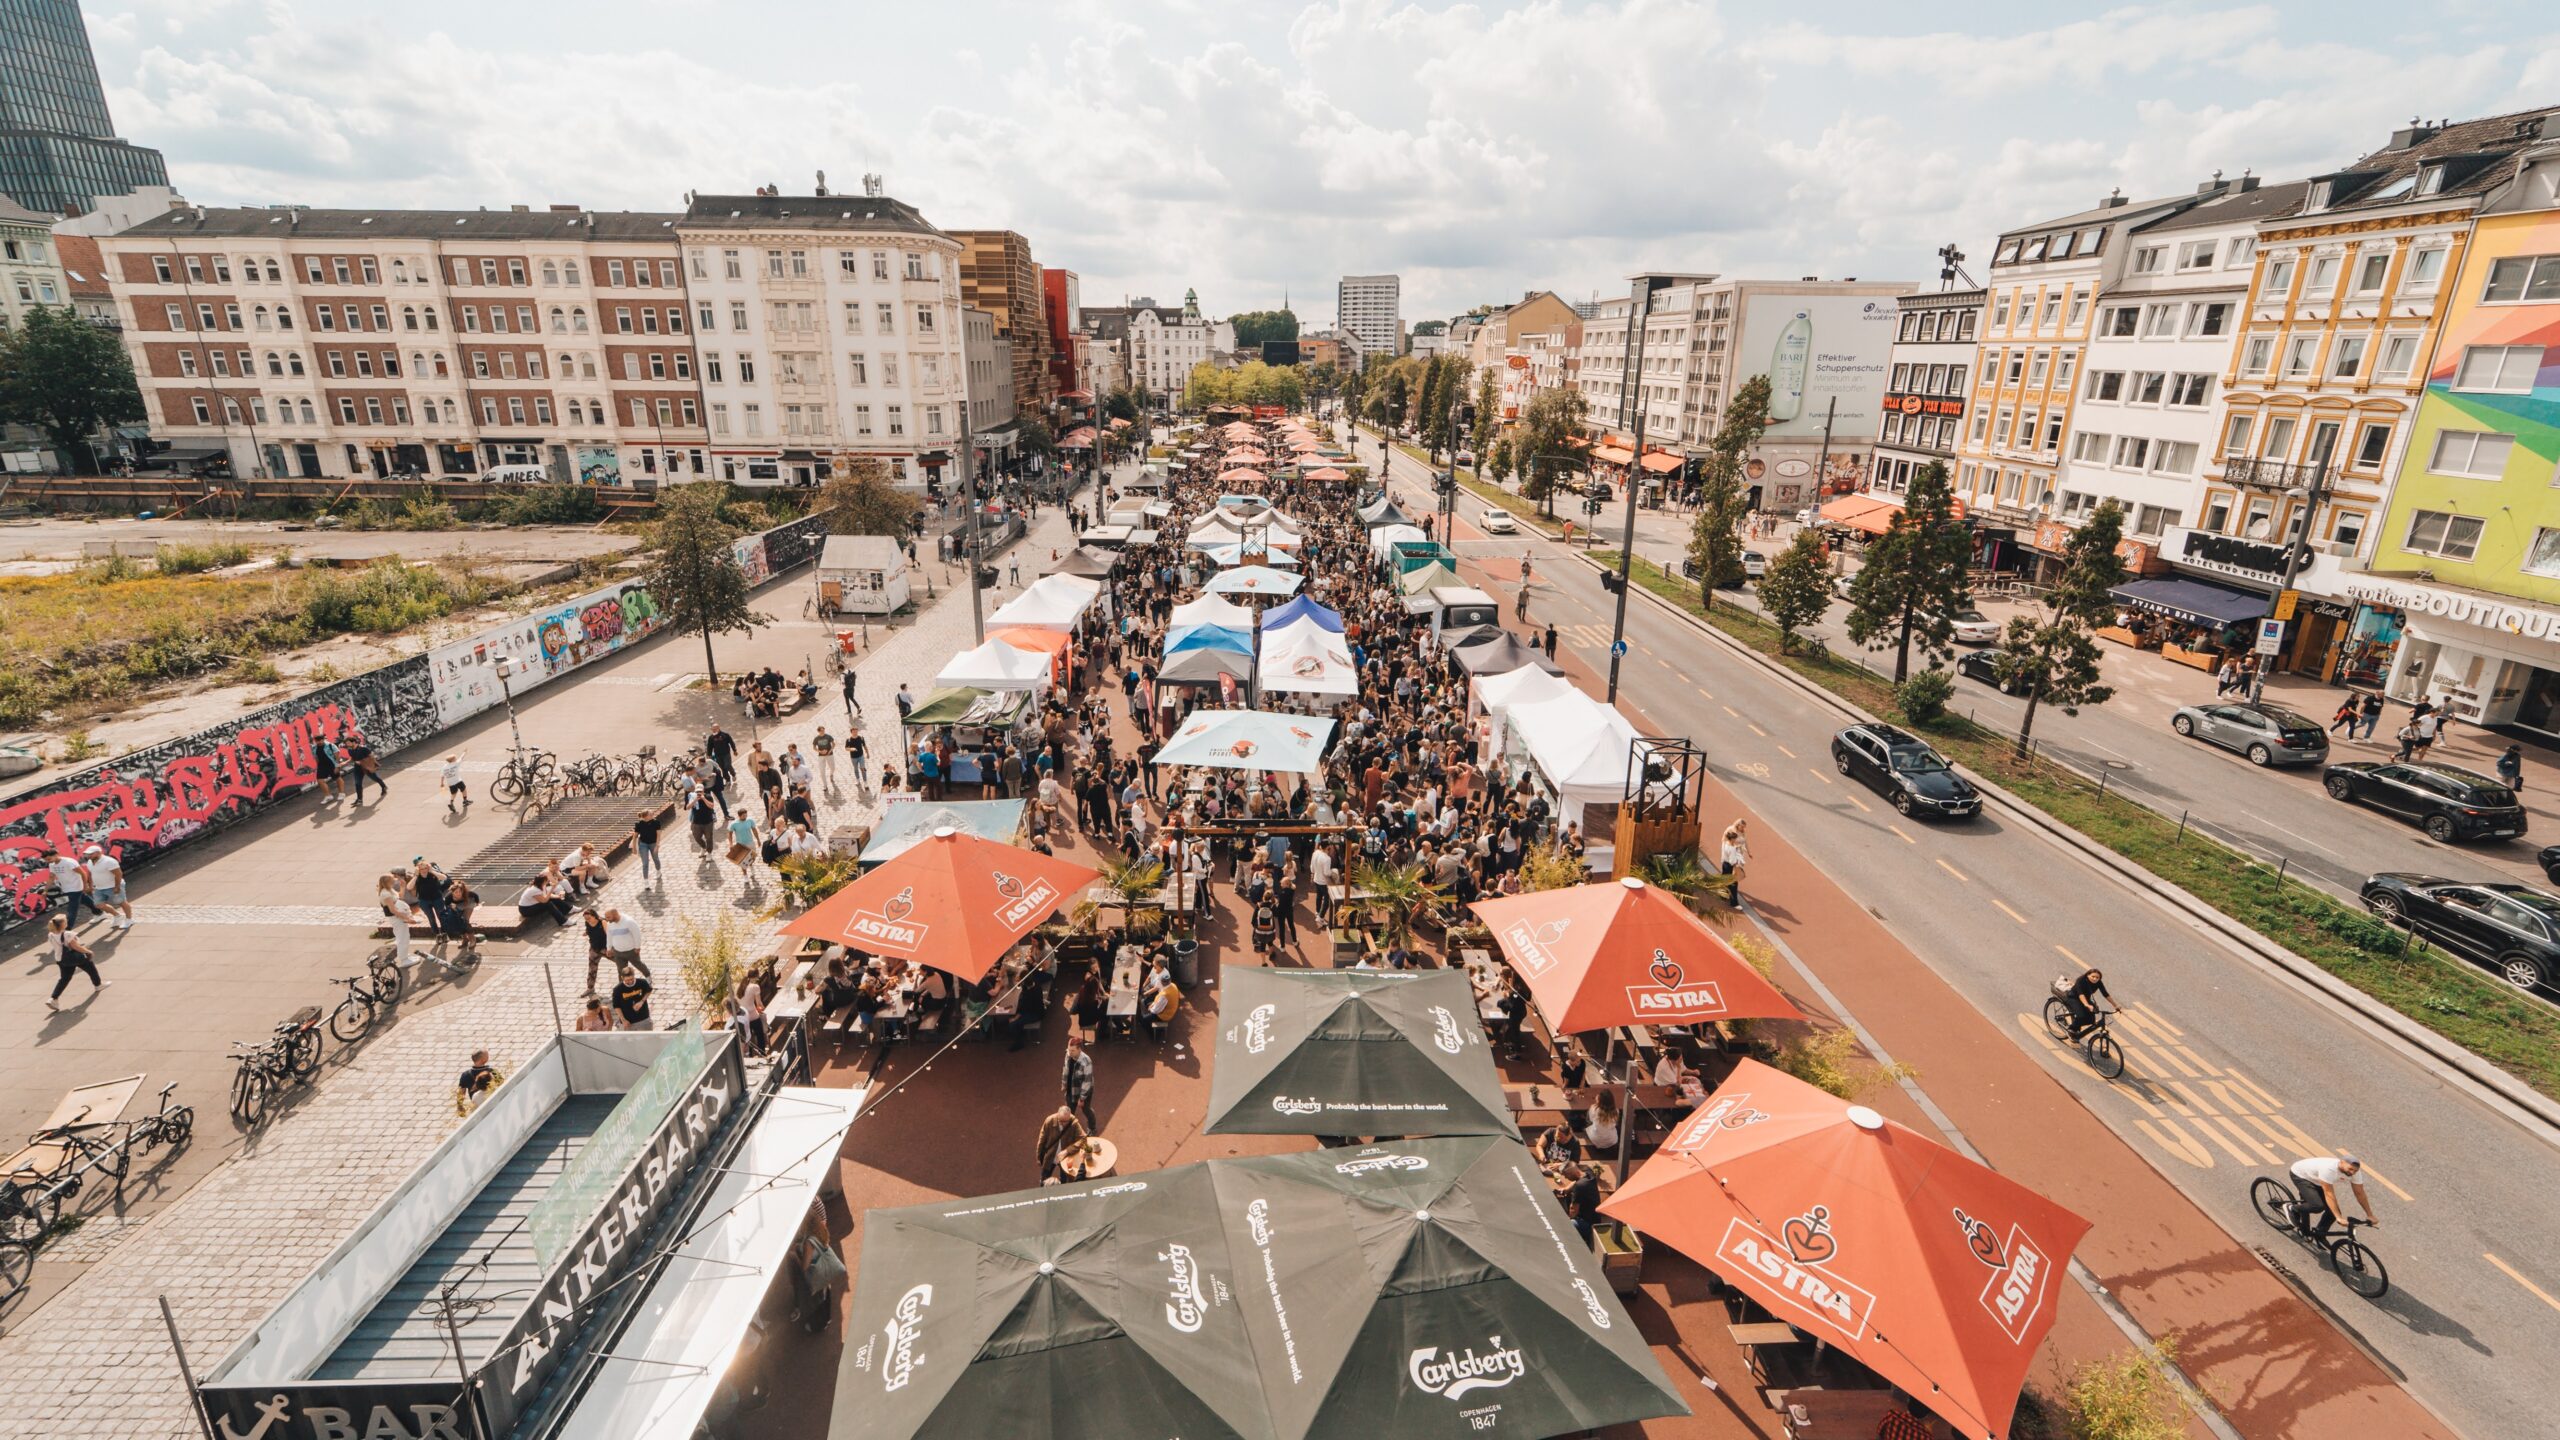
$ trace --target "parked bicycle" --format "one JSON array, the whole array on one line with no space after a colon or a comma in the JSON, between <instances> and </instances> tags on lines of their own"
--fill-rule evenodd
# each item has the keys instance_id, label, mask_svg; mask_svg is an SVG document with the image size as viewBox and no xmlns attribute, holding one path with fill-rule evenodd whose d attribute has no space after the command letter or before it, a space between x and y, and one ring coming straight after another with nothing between
<instances>
[{"instance_id":1,"label":"parked bicycle","mask_svg":"<svg viewBox=\"0 0 2560 1440\"><path fill-rule=\"evenodd\" d=\"M2322 1235L2307 1229L2295 1189L2283 1180L2262 1175L2252 1183L2250 1195L2253 1207L2269 1226L2309 1243L2324 1246L2330 1267L2347 1287L2368 1301L2380 1298L2389 1288L2387 1269L2378 1254L2356 1236L2357 1230L2374 1223L2357 1216L2340 1216L2340 1226Z\"/></svg>"},{"instance_id":2,"label":"parked bicycle","mask_svg":"<svg viewBox=\"0 0 2560 1440\"><path fill-rule=\"evenodd\" d=\"M323 1052L319 1030L322 1014L318 1006L307 1006L276 1026L271 1038L262 1042L231 1042L236 1069L231 1092L231 1114L245 1125L256 1126L281 1093L316 1073Z\"/></svg>"},{"instance_id":3,"label":"parked bicycle","mask_svg":"<svg viewBox=\"0 0 2560 1440\"><path fill-rule=\"evenodd\" d=\"M0 1307L4 1307L25 1289L32 1272L35 1250L32 1245L16 1243L0 1242Z\"/></svg>"},{"instance_id":4,"label":"parked bicycle","mask_svg":"<svg viewBox=\"0 0 2560 1440\"><path fill-rule=\"evenodd\" d=\"M539 791L548 782L557 783L559 773L556 758L536 747L528 747L511 754L489 786L491 799L500 805L512 805Z\"/></svg>"},{"instance_id":5,"label":"parked bicycle","mask_svg":"<svg viewBox=\"0 0 2560 1440\"><path fill-rule=\"evenodd\" d=\"M2112 1007L2093 1006L2093 1016L2085 1029L2075 1030L2076 1012L2059 994L2048 997L2043 1013L2048 1030L2057 1040L2077 1046L2092 1069L2103 1078L2111 1080L2120 1076L2126 1067L2122 1049L2109 1032L2109 1017L2116 1012ZM2070 977L2056 983L2058 989L2067 985Z\"/></svg>"},{"instance_id":6,"label":"parked bicycle","mask_svg":"<svg viewBox=\"0 0 2560 1440\"><path fill-rule=\"evenodd\" d=\"M108 1174L120 1200L134 1154L183 1145L193 1136L194 1112L191 1106L169 1104L178 1082L171 1082L160 1089L156 1113L135 1121L83 1118L35 1132L25 1149L9 1161L7 1178L0 1180L0 1248L22 1248L31 1254L58 1222L63 1204L79 1196L90 1173ZM0 1299L16 1288L7 1275L0 1273ZM10 1266L0 1259L0 1271Z\"/></svg>"},{"instance_id":7,"label":"parked bicycle","mask_svg":"<svg viewBox=\"0 0 2560 1440\"><path fill-rule=\"evenodd\" d=\"M330 1032L345 1044L353 1044L364 1038L397 1001L401 992L403 977L398 965L378 958L364 975L332 979L331 983L345 987L347 994L330 1015Z\"/></svg>"}]
</instances>

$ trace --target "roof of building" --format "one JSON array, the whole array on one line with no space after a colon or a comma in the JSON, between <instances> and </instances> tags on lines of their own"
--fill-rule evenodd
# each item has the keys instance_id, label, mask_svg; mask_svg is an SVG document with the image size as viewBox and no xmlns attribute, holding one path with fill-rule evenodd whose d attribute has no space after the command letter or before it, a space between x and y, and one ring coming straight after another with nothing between
<instances>
[{"instance_id":1,"label":"roof of building","mask_svg":"<svg viewBox=\"0 0 2560 1440\"><path fill-rule=\"evenodd\" d=\"M589 212L577 209L507 210L318 209L298 206L252 207L189 207L160 213L119 232L118 236L204 236L222 238L361 239L374 237L533 240L672 240L678 214L659 212Z\"/></svg>"},{"instance_id":2,"label":"roof of building","mask_svg":"<svg viewBox=\"0 0 2560 1440\"><path fill-rule=\"evenodd\" d=\"M1911 291L1896 297L1897 307L1907 309L1938 308L1942 307L1977 308L1985 303L1988 293L1987 289L1980 287L1965 289Z\"/></svg>"},{"instance_id":3,"label":"roof of building","mask_svg":"<svg viewBox=\"0 0 2560 1440\"><path fill-rule=\"evenodd\" d=\"M49 226L60 217L28 209L5 195L0 195L0 221L35 224Z\"/></svg>"},{"instance_id":4,"label":"roof of building","mask_svg":"<svg viewBox=\"0 0 2560 1440\"><path fill-rule=\"evenodd\" d=\"M112 293L106 277L102 256L94 237L58 231L54 238L56 256L66 275L70 292L76 297L109 299Z\"/></svg>"},{"instance_id":5,"label":"roof of building","mask_svg":"<svg viewBox=\"0 0 2560 1440\"><path fill-rule=\"evenodd\" d=\"M2193 201L2194 195L2175 195L2143 201L2122 201L2101 205L2076 213L2010 228L2001 232L2001 238L2076 227L2100 222L2126 219L2155 212L2167 207Z\"/></svg>"},{"instance_id":6,"label":"roof of building","mask_svg":"<svg viewBox=\"0 0 2560 1440\"><path fill-rule=\"evenodd\" d=\"M734 221L764 229L859 230L888 230L947 237L946 233L928 222L916 208L886 196L852 195L798 196L766 195L696 195L682 219L687 226Z\"/></svg>"},{"instance_id":7,"label":"roof of building","mask_svg":"<svg viewBox=\"0 0 2560 1440\"><path fill-rule=\"evenodd\" d=\"M2460 122L2415 123L2395 133L2391 143L2334 172L2312 177L2312 182L2330 181L2331 194L2319 214L2380 209L2402 204L2429 205L2487 194L2512 178L2508 161L2517 150L2560 136L2560 106L2547 106ZM2424 170L2442 166L2442 181L2421 195L2417 190Z\"/></svg>"},{"instance_id":8,"label":"roof of building","mask_svg":"<svg viewBox=\"0 0 2560 1440\"><path fill-rule=\"evenodd\" d=\"M2244 190L2228 181L2223 193L2134 228L2141 234L2179 230L2216 227L2288 216L2298 211L2308 194L2309 180L2273 185L2258 185Z\"/></svg>"}]
</instances>

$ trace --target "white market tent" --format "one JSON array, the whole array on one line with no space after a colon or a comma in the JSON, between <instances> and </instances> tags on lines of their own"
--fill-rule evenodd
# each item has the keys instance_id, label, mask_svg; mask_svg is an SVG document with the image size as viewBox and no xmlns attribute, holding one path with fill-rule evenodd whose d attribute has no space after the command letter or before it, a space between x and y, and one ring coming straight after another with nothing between
<instances>
[{"instance_id":1,"label":"white market tent","mask_svg":"<svg viewBox=\"0 0 2560 1440\"><path fill-rule=\"evenodd\" d=\"M884 536L837 535L826 538L815 574L819 611L829 614L891 615L911 602L907 557L896 539Z\"/></svg>"},{"instance_id":2,"label":"white market tent","mask_svg":"<svg viewBox=\"0 0 2560 1440\"><path fill-rule=\"evenodd\" d=\"M1210 593L1280 598L1293 594L1303 582L1299 575L1261 565L1247 565L1224 570L1206 583L1204 589Z\"/></svg>"},{"instance_id":3,"label":"white market tent","mask_svg":"<svg viewBox=\"0 0 2560 1440\"><path fill-rule=\"evenodd\" d=\"M1012 626L1063 631L1072 629L1103 591L1100 583L1084 577L1054 574L1041 579L985 618L989 627Z\"/></svg>"},{"instance_id":4,"label":"white market tent","mask_svg":"<svg viewBox=\"0 0 2560 1440\"><path fill-rule=\"evenodd\" d=\"M1212 594L1205 594L1170 611L1167 634L1203 625L1242 630L1249 634L1255 629L1255 613L1251 608Z\"/></svg>"},{"instance_id":5,"label":"white market tent","mask_svg":"<svg viewBox=\"0 0 2560 1440\"><path fill-rule=\"evenodd\" d=\"M1509 731L1561 800L1560 813L1571 816L1583 805L1615 805L1625 798L1633 748L1644 739L1615 708L1573 691L1547 700L1513 707L1506 716Z\"/></svg>"},{"instance_id":6,"label":"white market tent","mask_svg":"<svg viewBox=\"0 0 2560 1440\"><path fill-rule=\"evenodd\" d=\"M974 649L958 653L934 679L936 688L970 687L1000 691L1043 690L1051 680L1052 656L1023 649L992 638Z\"/></svg>"},{"instance_id":7,"label":"white market tent","mask_svg":"<svg viewBox=\"0 0 2560 1440\"><path fill-rule=\"evenodd\" d=\"M1310 618L1262 634L1259 667L1262 689L1266 692L1351 696L1358 693L1358 677L1343 636Z\"/></svg>"},{"instance_id":8,"label":"white market tent","mask_svg":"<svg viewBox=\"0 0 2560 1440\"><path fill-rule=\"evenodd\" d=\"M1392 554L1392 546L1401 543L1420 543L1429 541L1428 535L1417 527L1406 525L1395 525L1378 528L1370 533L1370 541L1373 554L1382 561Z\"/></svg>"},{"instance_id":9,"label":"white market tent","mask_svg":"<svg viewBox=\"0 0 2560 1440\"><path fill-rule=\"evenodd\" d=\"M1504 674L1482 677L1476 683L1476 696L1488 713L1503 715L1523 706L1538 704L1574 692L1574 687L1567 681L1536 665L1525 665Z\"/></svg>"}]
</instances>

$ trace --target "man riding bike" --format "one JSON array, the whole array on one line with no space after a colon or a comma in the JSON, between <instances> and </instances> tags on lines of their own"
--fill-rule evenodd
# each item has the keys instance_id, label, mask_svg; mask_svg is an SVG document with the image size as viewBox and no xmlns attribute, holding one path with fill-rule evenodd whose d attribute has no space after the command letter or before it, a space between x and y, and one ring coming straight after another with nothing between
<instances>
[{"instance_id":1,"label":"man riding bike","mask_svg":"<svg viewBox=\"0 0 2560 1440\"><path fill-rule=\"evenodd\" d=\"M2085 1034L2096 1023L2097 1013L2094 1002L2095 997L2106 997L2112 1005L2112 997L2105 984L2102 971L2095 967L2090 967L2068 986L2057 991L2071 1013L2071 1038L2076 1039Z\"/></svg>"},{"instance_id":2,"label":"man riding bike","mask_svg":"<svg viewBox=\"0 0 2560 1440\"><path fill-rule=\"evenodd\" d=\"M2367 1224L2378 1225L2367 1192L2360 1179L2361 1163L2355 1155L2343 1153L2335 1156L2310 1157L2293 1163L2289 1172L2298 1194L2293 1217L2298 1229L2315 1238L2325 1238L2333 1221L2346 1219L2336 1191L2341 1184L2352 1190Z\"/></svg>"}]
</instances>

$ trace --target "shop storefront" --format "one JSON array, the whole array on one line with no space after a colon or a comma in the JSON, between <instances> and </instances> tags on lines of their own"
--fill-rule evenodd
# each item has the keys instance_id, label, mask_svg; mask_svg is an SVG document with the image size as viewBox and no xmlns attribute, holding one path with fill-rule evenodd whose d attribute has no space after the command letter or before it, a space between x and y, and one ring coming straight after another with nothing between
<instances>
[{"instance_id":1,"label":"shop storefront","mask_svg":"<svg viewBox=\"0 0 2560 1440\"><path fill-rule=\"evenodd\" d=\"M2428 698L2473 725L2515 727L2560 740L2560 609L2488 594L2435 585L2375 579L2348 583L2345 591L2359 606L2352 625L2375 636L2370 646L2388 656L2383 687L2392 698L2411 703Z\"/></svg>"},{"instance_id":2,"label":"shop storefront","mask_svg":"<svg viewBox=\"0 0 2560 1440\"><path fill-rule=\"evenodd\" d=\"M2294 579L2295 602L2287 622L2285 643L2273 661L2276 672L2309 676L2330 683L2372 686L2379 681L2348 679L2349 642L2357 624L2355 603L2339 597L2340 572L2337 557L2315 547ZM2287 547L2185 527L2173 527L2164 532L2160 555L2175 570L2267 598L2271 614L2284 587Z\"/></svg>"}]
</instances>

